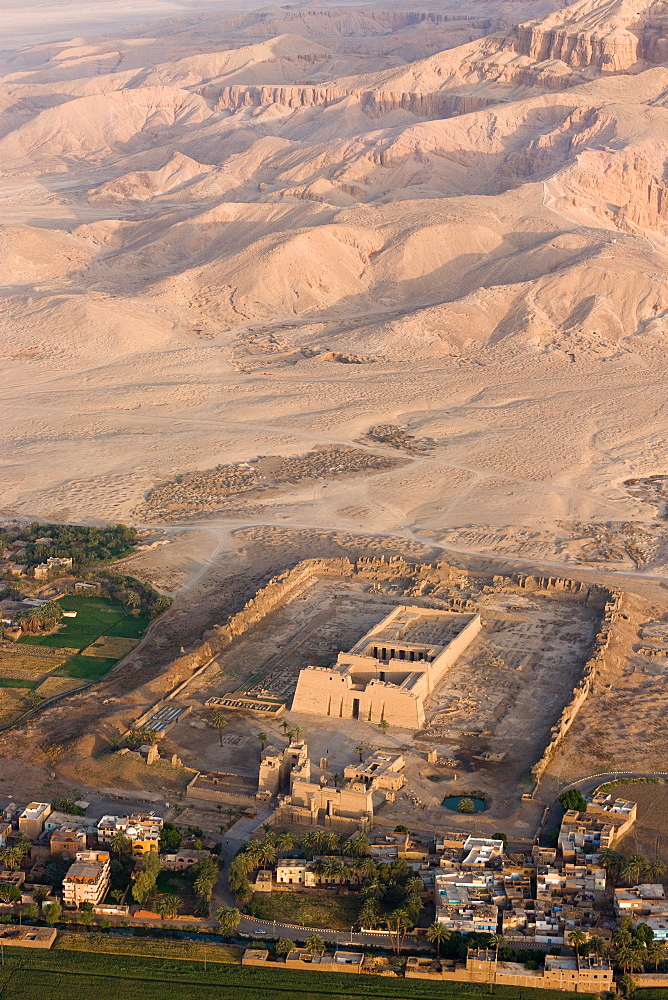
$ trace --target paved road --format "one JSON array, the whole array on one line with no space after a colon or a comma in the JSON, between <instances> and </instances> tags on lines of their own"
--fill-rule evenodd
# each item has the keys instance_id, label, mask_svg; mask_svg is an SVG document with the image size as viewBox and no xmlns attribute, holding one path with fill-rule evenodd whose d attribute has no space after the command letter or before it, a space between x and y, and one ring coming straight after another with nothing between
<instances>
[{"instance_id":1,"label":"paved road","mask_svg":"<svg viewBox=\"0 0 668 1000\"><path fill-rule=\"evenodd\" d=\"M326 942L335 943L342 946L373 946L390 949L389 935L385 931L369 932L356 932L352 929L341 931L320 928L300 927L262 920L244 915L241 920L238 930L241 934L248 934L257 939L264 938L268 940L286 938L296 941L304 941L312 934L317 934ZM405 945L412 950L420 950L433 951L433 946L421 937L417 938L407 937Z\"/></svg>"}]
</instances>

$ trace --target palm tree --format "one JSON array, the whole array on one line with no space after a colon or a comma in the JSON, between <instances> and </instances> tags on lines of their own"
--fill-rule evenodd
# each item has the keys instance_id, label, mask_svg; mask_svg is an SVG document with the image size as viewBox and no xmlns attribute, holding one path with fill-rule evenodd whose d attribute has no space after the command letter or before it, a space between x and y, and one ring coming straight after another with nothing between
<instances>
[{"instance_id":1,"label":"palm tree","mask_svg":"<svg viewBox=\"0 0 668 1000\"><path fill-rule=\"evenodd\" d=\"M336 857L330 857L325 860L323 873L326 878L331 879L340 878L342 874L343 865Z\"/></svg>"},{"instance_id":2,"label":"palm tree","mask_svg":"<svg viewBox=\"0 0 668 1000\"><path fill-rule=\"evenodd\" d=\"M228 723L227 719L222 711L218 711L213 714L210 721L212 726L218 729L219 733L220 745L223 746L222 737L222 730Z\"/></svg>"},{"instance_id":3,"label":"palm tree","mask_svg":"<svg viewBox=\"0 0 668 1000\"><path fill-rule=\"evenodd\" d=\"M299 726L292 728L292 739L294 740L298 740L298 739L301 734L302 730Z\"/></svg>"},{"instance_id":4,"label":"palm tree","mask_svg":"<svg viewBox=\"0 0 668 1000\"><path fill-rule=\"evenodd\" d=\"M368 878L374 876L377 872L377 865L373 858L369 857L363 857L355 861L355 869L359 874Z\"/></svg>"},{"instance_id":5,"label":"palm tree","mask_svg":"<svg viewBox=\"0 0 668 1000\"><path fill-rule=\"evenodd\" d=\"M360 858L369 856L370 843L367 837L363 834L356 834L345 842L343 846L343 854Z\"/></svg>"},{"instance_id":6,"label":"palm tree","mask_svg":"<svg viewBox=\"0 0 668 1000\"><path fill-rule=\"evenodd\" d=\"M295 947L295 943L290 939L284 938L280 938L276 944L275 949L275 953L278 955L288 955Z\"/></svg>"},{"instance_id":7,"label":"palm tree","mask_svg":"<svg viewBox=\"0 0 668 1000\"><path fill-rule=\"evenodd\" d=\"M637 989L637 981L630 975L626 974L621 978L621 983L624 996L629 998L633 996Z\"/></svg>"},{"instance_id":8,"label":"palm tree","mask_svg":"<svg viewBox=\"0 0 668 1000\"><path fill-rule=\"evenodd\" d=\"M162 895L153 906L163 919L176 916L182 903L180 895L173 893Z\"/></svg>"},{"instance_id":9,"label":"palm tree","mask_svg":"<svg viewBox=\"0 0 668 1000\"><path fill-rule=\"evenodd\" d=\"M112 853L116 854L119 858L124 854L130 853L131 847L131 842L127 836L120 830L116 830L110 840L110 846Z\"/></svg>"},{"instance_id":10,"label":"palm tree","mask_svg":"<svg viewBox=\"0 0 668 1000\"><path fill-rule=\"evenodd\" d=\"M399 908L388 915L385 919L385 924L393 951L399 955L408 929L412 926L412 922L405 910Z\"/></svg>"},{"instance_id":11,"label":"palm tree","mask_svg":"<svg viewBox=\"0 0 668 1000\"><path fill-rule=\"evenodd\" d=\"M580 929L576 929L569 934L569 943L575 952L576 956L579 956L581 947L585 944L588 939L586 933Z\"/></svg>"},{"instance_id":12,"label":"palm tree","mask_svg":"<svg viewBox=\"0 0 668 1000\"><path fill-rule=\"evenodd\" d=\"M364 750L365 750L364 746L360 744L354 748L356 750L354 751L358 753L360 763L362 762L363 758Z\"/></svg>"},{"instance_id":13,"label":"palm tree","mask_svg":"<svg viewBox=\"0 0 668 1000\"><path fill-rule=\"evenodd\" d=\"M602 937L598 935L593 935L589 940L589 950L590 954L601 956L605 955L608 950L608 946L606 940Z\"/></svg>"},{"instance_id":14,"label":"palm tree","mask_svg":"<svg viewBox=\"0 0 668 1000\"><path fill-rule=\"evenodd\" d=\"M284 735L286 734L289 727L289 725L285 719L281 722L281 727L283 730Z\"/></svg>"},{"instance_id":15,"label":"palm tree","mask_svg":"<svg viewBox=\"0 0 668 1000\"><path fill-rule=\"evenodd\" d=\"M666 959L666 946L664 941L653 940L648 944L646 949L648 962L653 963L656 971L660 963Z\"/></svg>"},{"instance_id":16,"label":"palm tree","mask_svg":"<svg viewBox=\"0 0 668 1000\"><path fill-rule=\"evenodd\" d=\"M287 852L292 850L295 845L295 839L294 835L286 831L281 831L276 838L276 848L282 852Z\"/></svg>"},{"instance_id":17,"label":"palm tree","mask_svg":"<svg viewBox=\"0 0 668 1000\"><path fill-rule=\"evenodd\" d=\"M268 739L267 733L263 731L258 734L257 737L261 744L261 750L264 750L266 744Z\"/></svg>"},{"instance_id":18,"label":"palm tree","mask_svg":"<svg viewBox=\"0 0 668 1000\"><path fill-rule=\"evenodd\" d=\"M341 780L341 776L338 772L334 772L331 776L332 783L333 783L335 788L337 787Z\"/></svg>"},{"instance_id":19,"label":"palm tree","mask_svg":"<svg viewBox=\"0 0 668 1000\"><path fill-rule=\"evenodd\" d=\"M423 879L419 875L415 875L409 879L405 885L405 889L408 894L419 895L425 892L425 884Z\"/></svg>"},{"instance_id":20,"label":"palm tree","mask_svg":"<svg viewBox=\"0 0 668 1000\"><path fill-rule=\"evenodd\" d=\"M301 846L304 851L312 856L320 850L321 844L320 836L322 831L312 830L306 833L301 840Z\"/></svg>"},{"instance_id":21,"label":"palm tree","mask_svg":"<svg viewBox=\"0 0 668 1000\"><path fill-rule=\"evenodd\" d=\"M332 831L322 832L322 849L331 854L341 851L346 839L344 835L340 835Z\"/></svg>"},{"instance_id":22,"label":"palm tree","mask_svg":"<svg viewBox=\"0 0 668 1000\"><path fill-rule=\"evenodd\" d=\"M603 848L599 853L599 860L601 864L605 869L607 874L615 881L619 876L624 863L624 856L611 848Z\"/></svg>"},{"instance_id":23,"label":"palm tree","mask_svg":"<svg viewBox=\"0 0 668 1000\"><path fill-rule=\"evenodd\" d=\"M647 866L648 862L644 855L636 853L630 856L625 862L622 869L624 877L632 884L639 884L643 871Z\"/></svg>"},{"instance_id":24,"label":"palm tree","mask_svg":"<svg viewBox=\"0 0 668 1000\"><path fill-rule=\"evenodd\" d=\"M267 837L259 845L256 856L260 864L265 865L270 865L274 864L277 858L277 851L275 843Z\"/></svg>"},{"instance_id":25,"label":"palm tree","mask_svg":"<svg viewBox=\"0 0 668 1000\"><path fill-rule=\"evenodd\" d=\"M644 964L644 958L640 949L631 945L625 946L619 948L616 954L616 960L625 974L631 971L635 971L643 968Z\"/></svg>"},{"instance_id":26,"label":"palm tree","mask_svg":"<svg viewBox=\"0 0 668 1000\"><path fill-rule=\"evenodd\" d=\"M428 928L426 932L427 940L436 945L436 953L440 958L440 949L442 944L448 941L451 937L451 931L446 928L442 923L434 922Z\"/></svg>"},{"instance_id":27,"label":"palm tree","mask_svg":"<svg viewBox=\"0 0 668 1000\"><path fill-rule=\"evenodd\" d=\"M241 918L241 912L236 908L232 908L222 907L216 910L216 919L220 925L221 933L225 936L230 935L239 925Z\"/></svg>"},{"instance_id":28,"label":"palm tree","mask_svg":"<svg viewBox=\"0 0 668 1000\"><path fill-rule=\"evenodd\" d=\"M110 892L110 896L113 901L119 904L124 895L124 890L120 889L115 889Z\"/></svg>"},{"instance_id":29,"label":"palm tree","mask_svg":"<svg viewBox=\"0 0 668 1000\"><path fill-rule=\"evenodd\" d=\"M19 847L15 845L6 847L0 852L0 858L9 869L14 870L18 869L24 856L23 850Z\"/></svg>"},{"instance_id":30,"label":"palm tree","mask_svg":"<svg viewBox=\"0 0 668 1000\"><path fill-rule=\"evenodd\" d=\"M647 864L643 874L651 882L660 882L666 870L666 866L661 860L656 860Z\"/></svg>"},{"instance_id":31,"label":"palm tree","mask_svg":"<svg viewBox=\"0 0 668 1000\"><path fill-rule=\"evenodd\" d=\"M620 926L613 935L613 942L617 950L631 946L634 940L632 931L625 927Z\"/></svg>"},{"instance_id":32,"label":"palm tree","mask_svg":"<svg viewBox=\"0 0 668 1000\"><path fill-rule=\"evenodd\" d=\"M383 718L379 724L378 723L378 728L385 734L389 730L390 726L388 722L384 719Z\"/></svg>"},{"instance_id":33,"label":"palm tree","mask_svg":"<svg viewBox=\"0 0 668 1000\"><path fill-rule=\"evenodd\" d=\"M325 949L325 942L319 935L313 934L306 940L305 945L306 950L312 953L322 953Z\"/></svg>"}]
</instances>

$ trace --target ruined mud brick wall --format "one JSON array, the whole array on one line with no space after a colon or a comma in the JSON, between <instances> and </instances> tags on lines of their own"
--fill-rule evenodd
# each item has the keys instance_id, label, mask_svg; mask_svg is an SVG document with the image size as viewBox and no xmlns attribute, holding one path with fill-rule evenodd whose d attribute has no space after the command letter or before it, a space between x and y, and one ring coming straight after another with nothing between
<instances>
[{"instance_id":1,"label":"ruined mud brick wall","mask_svg":"<svg viewBox=\"0 0 668 1000\"><path fill-rule=\"evenodd\" d=\"M582 678L574 688L571 702L563 709L560 719L552 729L552 736L541 757L532 770L537 783L557 750L559 744L574 722L578 712L592 690L596 679L606 668L606 652L609 647L612 627L620 613L624 595L622 591L612 590L608 592L608 599L604 607L604 613L600 628L594 640L589 657L584 665Z\"/></svg>"},{"instance_id":2,"label":"ruined mud brick wall","mask_svg":"<svg viewBox=\"0 0 668 1000\"><path fill-rule=\"evenodd\" d=\"M244 807L256 806L254 783L236 774L221 773L217 774L196 772L186 787L186 798L203 800L217 803L240 804Z\"/></svg>"}]
</instances>

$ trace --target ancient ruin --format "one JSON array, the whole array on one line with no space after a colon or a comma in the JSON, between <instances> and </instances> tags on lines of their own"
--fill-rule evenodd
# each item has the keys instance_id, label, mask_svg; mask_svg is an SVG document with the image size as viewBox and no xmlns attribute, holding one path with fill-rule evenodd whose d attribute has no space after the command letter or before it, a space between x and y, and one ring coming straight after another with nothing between
<instances>
[{"instance_id":1,"label":"ancient ruin","mask_svg":"<svg viewBox=\"0 0 668 1000\"><path fill-rule=\"evenodd\" d=\"M292 708L296 712L356 719L418 729L425 722L425 702L443 676L482 628L480 615L453 614L434 609L400 605L359 640L348 653L340 653L334 668L308 667L300 673Z\"/></svg>"}]
</instances>

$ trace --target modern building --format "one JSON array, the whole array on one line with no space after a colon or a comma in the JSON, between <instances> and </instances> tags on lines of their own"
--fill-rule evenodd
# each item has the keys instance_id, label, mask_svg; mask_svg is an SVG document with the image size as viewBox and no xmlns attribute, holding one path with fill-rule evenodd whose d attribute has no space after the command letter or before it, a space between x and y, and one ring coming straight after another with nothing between
<instances>
[{"instance_id":1,"label":"modern building","mask_svg":"<svg viewBox=\"0 0 668 1000\"><path fill-rule=\"evenodd\" d=\"M99 905L103 900L109 887L110 875L110 854L106 851L82 851L77 854L75 861L70 867L63 881L63 897L65 905L71 907L80 907L85 903L89 903L95 906Z\"/></svg>"},{"instance_id":2,"label":"modern building","mask_svg":"<svg viewBox=\"0 0 668 1000\"><path fill-rule=\"evenodd\" d=\"M457 614L434 609L400 605L375 626L346 653L340 653L333 668L309 666L301 670L292 706L293 711L325 716L363 720L377 724L384 721L391 725L420 729L425 719L425 703L445 674L481 630L482 624L479 614Z\"/></svg>"}]
</instances>

